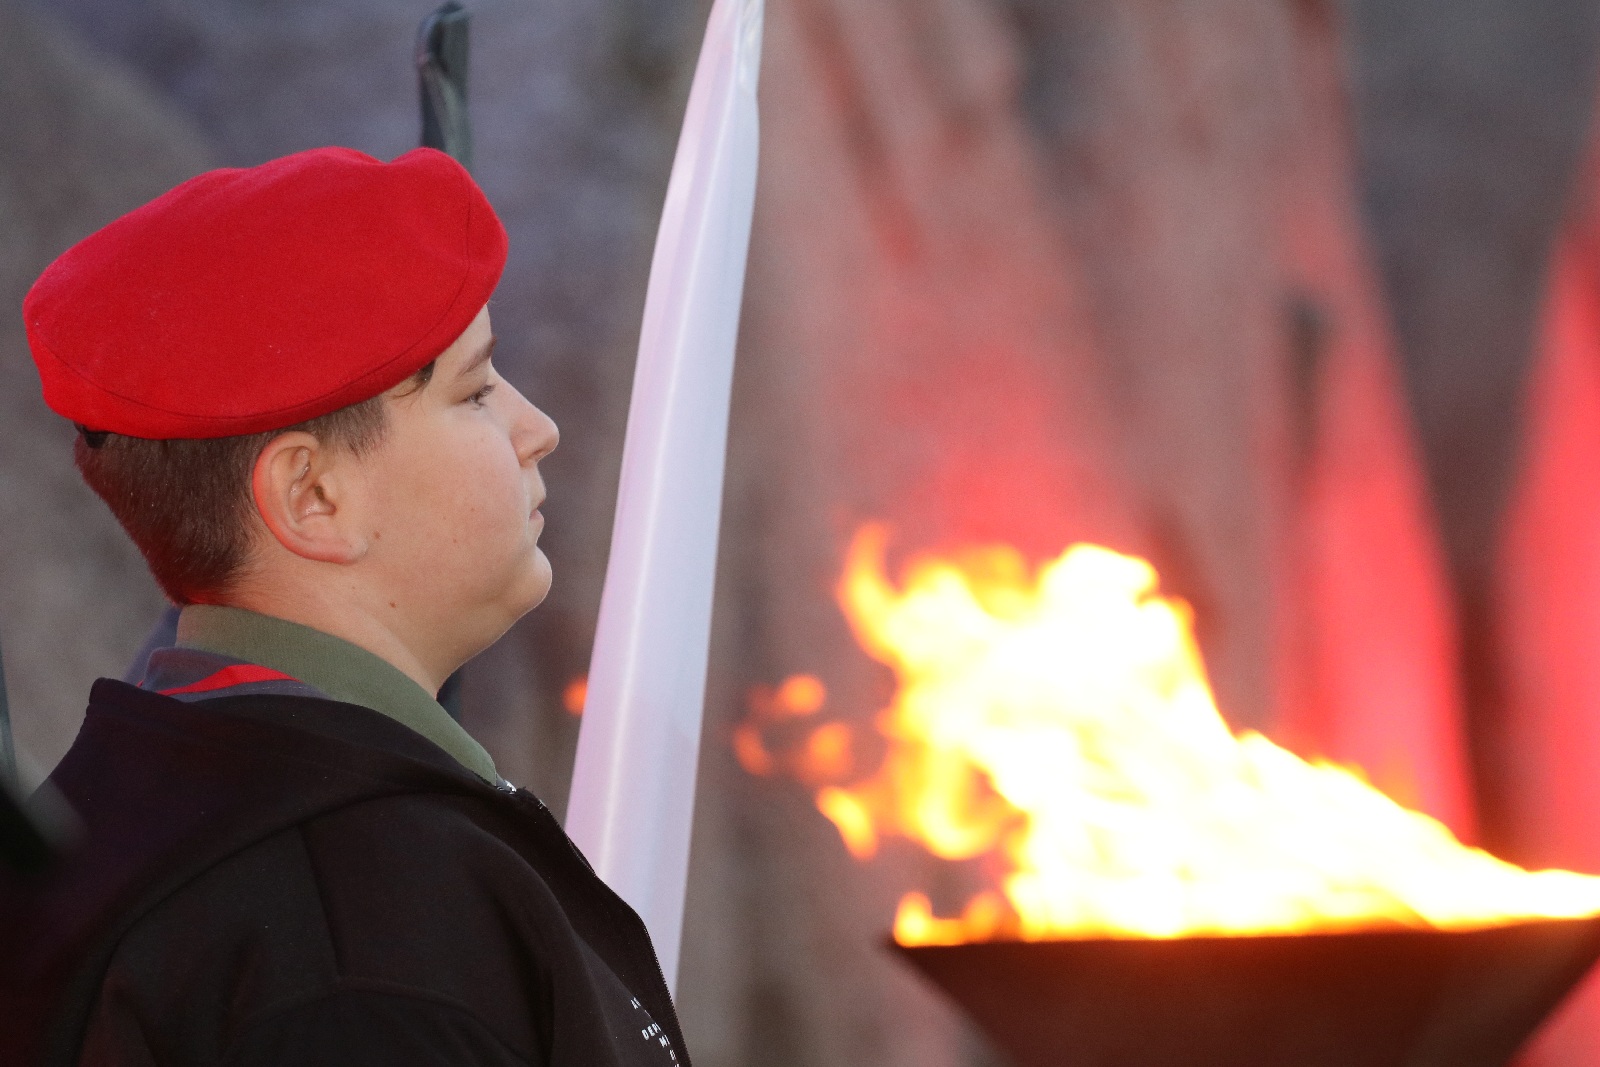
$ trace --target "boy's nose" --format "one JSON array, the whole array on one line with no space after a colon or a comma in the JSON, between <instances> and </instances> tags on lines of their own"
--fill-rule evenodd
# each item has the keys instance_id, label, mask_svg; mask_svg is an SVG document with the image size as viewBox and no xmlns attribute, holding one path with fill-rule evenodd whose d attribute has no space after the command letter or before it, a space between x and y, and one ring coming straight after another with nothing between
<instances>
[{"instance_id":1,"label":"boy's nose","mask_svg":"<svg viewBox=\"0 0 1600 1067\"><path fill-rule=\"evenodd\" d=\"M552 452L559 443L559 429L551 418L523 397L522 404L524 409L520 414L516 431L516 445L519 458L524 465L536 463Z\"/></svg>"}]
</instances>

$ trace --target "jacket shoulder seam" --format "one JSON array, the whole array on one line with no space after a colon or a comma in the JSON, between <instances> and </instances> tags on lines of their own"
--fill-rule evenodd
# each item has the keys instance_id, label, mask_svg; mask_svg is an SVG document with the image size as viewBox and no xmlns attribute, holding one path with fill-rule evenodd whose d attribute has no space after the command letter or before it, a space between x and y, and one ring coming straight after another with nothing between
<instances>
[{"instance_id":1,"label":"jacket shoulder seam","mask_svg":"<svg viewBox=\"0 0 1600 1067\"><path fill-rule=\"evenodd\" d=\"M307 836L307 824L310 820L295 823L295 831L314 890L323 934L331 959L332 968L336 982L344 980L345 974L343 954L330 916L323 874L318 868L312 845Z\"/></svg>"}]
</instances>

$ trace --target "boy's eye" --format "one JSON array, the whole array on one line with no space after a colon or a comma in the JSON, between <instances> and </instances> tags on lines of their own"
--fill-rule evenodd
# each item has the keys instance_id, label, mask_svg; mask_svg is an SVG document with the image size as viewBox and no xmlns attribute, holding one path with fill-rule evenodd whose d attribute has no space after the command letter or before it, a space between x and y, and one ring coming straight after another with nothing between
<instances>
[{"instance_id":1,"label":"boy's eye","mask_svg":"<svg viewBox=\"0 0 1600 1067\"><path fill-rule=\"evenodd\" d=\"M495 385L492 382L469 396L468 401L477 406L482 406L484 401L489 394L493 392Z\"/></svg>"}]
</instances>

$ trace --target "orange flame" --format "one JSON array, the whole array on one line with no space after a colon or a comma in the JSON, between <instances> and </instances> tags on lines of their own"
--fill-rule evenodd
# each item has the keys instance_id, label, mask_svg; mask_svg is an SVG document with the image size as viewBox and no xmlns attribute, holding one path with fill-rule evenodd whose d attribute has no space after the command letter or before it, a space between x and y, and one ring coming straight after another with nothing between
<instances>
[{"instance_id":1,"label":"orange flame","mask_svg":"<svg viewBox=\"0 0 1600 1067\"><path fill-rule=\"evenodd\" d=\"M568 713L574 716L581 717L586 703L588 686L587 681L587 676L580 676L570 680L564 688L562 698L563 706Z\"/></svg>"},{"instance_id":2,"label":"orange flame","mask_svg":"<svg viewBox=\"0 0 1600 1067\"><path fill-rule=\"evenodd\" d=\"M821 788L815 799L856 858L869 859L887 836L905 837L946 859L992 858L1002 873L997 889L978 894L957 918L937 918L926 895L910 893L901 902L894 935L905 945L1019 938L1270 933L1396 925L1468 928L1536 917L1567 917L1600 913L1600 879L1559 871L1529 873L1456 841L1443 824L1397 805L1349 769L1305 761L1253 732L1231 733L1214 703L1184 604L1156 595L1156 574L1146 562L1091 545L1076 545L1032 575L1018 553L1003 547L969 553L959 560L918 559L897 590L884 575L885 530L871 526L856 536L839 598L863 648L895 671L899 687L877 724L889 747L882 767L865 782ZM843 765L812 767L816 783ZM848 751L848 738L836 734L828 744Z\"/></svg>"},{"instance_id":3,"label":"orange flame","mask_svg":"<svg viewBox=\"0 0 1600 1067\"><path fill-rule=\"evenodd\" d=\"M798 754L775 755L769 748L763 731L766 727L815 715L826 704L827 692L822 682L812 675L802 674L789 677L775 689L764 686L756 686L746 695L750 715L734 729L731 740L736 758L749 774L764 776L775 774L782 762L798 779L813 785L844 778L853 764L850 729L841 723L828 724L813 731Z\"/></svg>"},{"instance_id":4,"label":"orange flame","mask_svg":"<svg viewBox=\"0 0 1600 1067\"><path fill-rule=\"evenodd\" d=\"M757 725L746 722L736 727L732 739L735 756L748 773L759 776L770 776L777 771L777 762L768 750Z\"/></svg>"},{"instance_id":5,"label":"orange flame","mask_svg":"<svg viewBox=\"0 0 1600 1067\"><path fill-rule=\"evenodd\" d=\"M813 714L822 709L826 699L826 689L818 679L809 675L797 675L785 680L775 695L774 705L783 714L802 716Z\"/></svg>"}]
</instances>

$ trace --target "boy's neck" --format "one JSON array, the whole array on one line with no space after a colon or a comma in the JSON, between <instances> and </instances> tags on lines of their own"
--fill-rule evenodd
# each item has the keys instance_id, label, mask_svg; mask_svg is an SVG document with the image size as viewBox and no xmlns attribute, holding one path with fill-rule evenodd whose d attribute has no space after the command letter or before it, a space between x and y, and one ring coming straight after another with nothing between
<instances>
[{"instance_id":1,"label":"boy's neck","mask_svg":"<svg viewBox=\"0 0 1600 1067\"><path fill-rule=\"evenodd\" d=\"M385 624L371 612L364 611L354 599L332 601L320 597L264 596L245 590L230 598L223 606L235 607L295 623L341 639L377 656L407 676L431 696L436 695L448 677L460 664L444 667L427 663L411 641L404 640L398 626Z\"/></svg>"},{"instance_id":2,"label":"boy's neck","mask_svg":"<svg viewBox=\"0 0 1600 1067\"><path fill-rule=\"evenodd\" d=\"M160 684L152 684L166 670L182 691L194 689L194 681L214 678L216 665L168 654L197 652L266 667L310 688L311 694L376 710L428 739L480 777L494 785L500 780L489 755L424 688L384 659L341 638L305 625L234 606L192 605L183 609L178 621L175 649L163 649L152 654L153 673L146 671L145 687L165 691ZM184 672L200 672L191 679Z\"/></svg>"}]
</instances>

